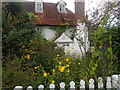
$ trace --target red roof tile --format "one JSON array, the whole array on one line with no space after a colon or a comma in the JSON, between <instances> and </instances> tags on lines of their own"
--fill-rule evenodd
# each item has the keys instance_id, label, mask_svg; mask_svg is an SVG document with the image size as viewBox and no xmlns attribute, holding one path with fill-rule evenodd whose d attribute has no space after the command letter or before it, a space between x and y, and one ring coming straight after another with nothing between
<instances>
[{"instance_id":1,"label":"red roof tile","mask_svg":"<svg viewBox=\"0 0 120 90\"><path fill-rule=\"evenodd\" d=\"M25 2L24 5L27 11L32 12L36 14L40 19L40 21L36 19L34 19L34 23L38 25L60 25L66 23L68 23L70 25L75 25L75 13L74 13L71 11L67 9L67 13L59 13L59 11L57 9L57 5L54 3L45 3L44 1L44 6L43 13L35 13L35 5L34 2Z\"/></svg>"}]
</instances>

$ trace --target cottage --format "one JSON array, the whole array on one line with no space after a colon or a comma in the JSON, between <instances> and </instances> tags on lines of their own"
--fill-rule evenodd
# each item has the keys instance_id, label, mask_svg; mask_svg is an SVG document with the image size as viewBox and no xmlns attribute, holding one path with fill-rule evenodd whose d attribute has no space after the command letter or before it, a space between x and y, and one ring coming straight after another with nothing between
<instances>
[{"instance_id":1,"label":"cottage","mask_svg":"<svg viewBox=\"0 0 120 90\"><path fill-rule=\"evenodd\" d=\"M44 2L41 0L36 0L33 2L25 2L24 5L27 11L33 12L36 15L40 18L40 21L36 19L34 19L34 23L36 24L36 29L35 27L36 32L41 33L43 34L46 39L46 40L50 40L58 43L58 46L60 46L64 47L65 51L65 52L70 51L73 53L81 53L81 49L77 39L78 37L78 35L75 35L77 36L73 38L73 31L75 34L75 32L80 29L75 30L77 23L77 21L81 21L79 22L84 23L85 19L85 4L84 0L75 0L75 13L74 13L66 7L67 4L62 0L61 0L57 3L54 3ZM61 35L57 35L57 31L52 28L63 26L61 25L68 26L70 27L65 29L65 30ZM85 38L82 35L79 37ZM82 34L84 34L84 30L86 32L84 29ZM87 37L86 35L85 37Z\"/></svg>"}]
</instances>

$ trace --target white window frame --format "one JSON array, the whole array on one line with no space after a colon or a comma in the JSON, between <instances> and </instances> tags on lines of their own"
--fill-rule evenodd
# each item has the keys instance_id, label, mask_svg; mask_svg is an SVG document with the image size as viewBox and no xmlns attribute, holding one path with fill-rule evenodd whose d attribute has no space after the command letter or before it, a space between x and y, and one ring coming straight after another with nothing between
<instances>
[{"instance_id":1,"label":"white window frame","mask_svg":"<svg viewBox=\"0 0 120 90\"><path fill-rule=\"evenodd\" d=\"M43 13L43 2L35 2L35 9L36 13Z\"/></svg>"},{"instance_id":2,"label":"white window frame","mask_svg":"<svg viewBox=\"0 0 120 90\"><path fill-rule=\"evenodd\" d=\"M59 12L63 13L67 13L65 5L60 3L60 5L59 3L57 7Z\"/></svg>"}]
</instances>

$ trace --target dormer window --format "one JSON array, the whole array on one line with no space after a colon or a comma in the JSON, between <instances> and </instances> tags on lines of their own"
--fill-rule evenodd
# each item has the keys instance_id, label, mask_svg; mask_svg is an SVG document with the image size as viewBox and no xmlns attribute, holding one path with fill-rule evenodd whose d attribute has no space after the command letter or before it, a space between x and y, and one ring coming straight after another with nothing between
<instances>
[{"instance_id":1,"label":"dormer window","mask_svg":"<svg viewBox=\"0 0 120 90\"><path fill-rule=\"evenodd\" d=\"M57 8L60 13L67 13L66 9L66 5L68 5L62 0L57 3Z\"/></svg>"},{"instance_id":2,"label":"dormer window","mask_svg":"<svg viewBox=\"0 0 120 90\"><path fill-rule=\"evenodd\" d=\"M43 1L42 0L40 1L36 1L35 4L35 9L36 13L43 13Z\"/></svg>"}]
</instances>

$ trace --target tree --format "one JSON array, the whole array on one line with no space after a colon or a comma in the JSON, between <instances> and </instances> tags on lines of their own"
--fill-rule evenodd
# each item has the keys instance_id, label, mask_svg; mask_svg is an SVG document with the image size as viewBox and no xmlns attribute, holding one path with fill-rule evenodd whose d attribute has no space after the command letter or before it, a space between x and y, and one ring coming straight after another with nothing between
<instances>
[{"instance_id":1,"label":"tree","mask_svg":"<svg viewBox=\"0 0 120 90\"><path fill-rule=\"evenodd\" d=\"M28 44L30 39L34 36L35 29L34 31L35 26L32 20L29 19L29 16L27 12L26 13L23 7L22 8L22 3L14 2L6 2L8 3L3 3L3 9L2 22L2 26L3 30L2 35L3 53L3 57L4 59L9 56L12 57L12 54L14 57L14 54L19 56L19 51L22 46Z\"/></svg>"}]
</instances>

